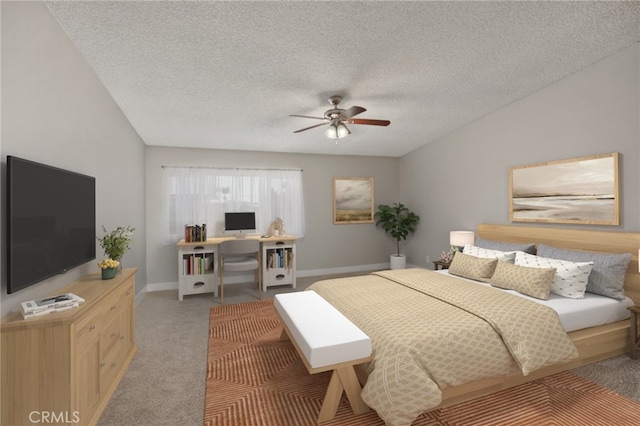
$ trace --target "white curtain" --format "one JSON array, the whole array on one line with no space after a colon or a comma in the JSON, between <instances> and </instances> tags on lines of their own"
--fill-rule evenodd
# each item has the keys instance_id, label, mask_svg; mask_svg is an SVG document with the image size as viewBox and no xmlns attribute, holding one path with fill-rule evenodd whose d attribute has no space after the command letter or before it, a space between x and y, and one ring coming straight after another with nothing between
<instances>
[{"instance_id":1,"label":"white curtain","mask_svg":"<svg viewBox=\"0 0 640 426\"><path fill-rule=\"evenodd\" d=\"M165 244L174 244L184 237L184 225L207 225L207 237L224 235L224 212L255 212L257 232L263 234L269 232L272 224L277 217L283 221L286 234L303 237L305 233L302 170L241 169L182 167L165 167L163 169L163 239Z\"/></svg>"}]
</instances>

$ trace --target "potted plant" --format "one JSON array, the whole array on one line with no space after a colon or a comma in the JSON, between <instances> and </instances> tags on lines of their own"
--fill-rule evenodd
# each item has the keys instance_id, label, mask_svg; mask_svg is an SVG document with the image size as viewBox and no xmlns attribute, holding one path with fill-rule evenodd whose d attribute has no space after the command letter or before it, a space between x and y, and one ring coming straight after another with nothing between
<instances>
[{"instance_id":1,"label":"potted plant","mask_svg":"<svg viewBox=\"0 0 640 426\"><path fill-rule=\"evenodd\" d=\"M120 267L122 258L128 249L132 241L132 236L135 230L136 229L129 226L125 227L120 226L109 233L103 225L102 227L104 234L105 235L101 238L96 237L100 245L103 249L108 258L113 260L118 261L118 267Z\"/></svg>"},{"instance_id":2,"label":"potted plant","mask_svg":"<svg viewBox=\"0 0 640 426\"><path fill-rule=\"evenodd\" d=\"M110 259L105 259L98 262L98 266L100 267L101 271L101 278L104 280L111 279L115 277L118 268L120 264L120 262L116 260Z\"/></svg>"},{"instance_id":3,"label":"potted plant","mask_svg":"<svg viewBox=\"0 0 640 426\"><path fill-rule=\"evenodd\" d=\"M400 253L400 241L405 240L409 234L415 232L416 226L420 218L401 203L394 203L392 206L379 204L377 212L373 215L376 220L376 225L381 227L396 240L397 250L397 254L390 255L390 263L391 269L402 269L406 267L406 259L405 255Z\"/></svg>"}]
</instances>

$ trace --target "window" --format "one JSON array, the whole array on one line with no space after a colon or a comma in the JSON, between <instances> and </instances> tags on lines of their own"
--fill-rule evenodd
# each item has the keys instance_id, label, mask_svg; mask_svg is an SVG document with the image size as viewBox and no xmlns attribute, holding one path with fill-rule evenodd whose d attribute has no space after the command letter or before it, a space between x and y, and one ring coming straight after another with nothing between
<instances>
[{"instance_id":1,"label":"window","mask_svg":"<svg viewBox=\"0 0 640 426\"><path fill-rule=\"evenodd\" d=\"M262 234L270 232L271 225L276 218L282 219L286 233L300 237L304 236L304 209L301 170L244 169L181 167L163 167L163 237L165 244L174 244L184 237L184 226L207 223L207 233L209 237L222 235L224 231L224 212L256 212L256 229Z\"/></svg>"}]
</instances>

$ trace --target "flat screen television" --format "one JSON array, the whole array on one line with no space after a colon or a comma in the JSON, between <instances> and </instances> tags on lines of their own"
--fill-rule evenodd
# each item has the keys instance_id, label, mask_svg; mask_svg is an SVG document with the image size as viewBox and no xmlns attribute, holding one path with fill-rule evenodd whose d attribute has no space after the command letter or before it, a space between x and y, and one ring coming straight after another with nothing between
<instances>
[{"instance_id":1,"label":"flat screen television","mask_svg":"<svg viewBox=\"0 0 640 426\"><path fill-rule=\"evenodd\" d=\"M92 260L96 257L95 178L12 156L7 156L7 290L10 294Z\"/></svg>"},{"instance_id":2,"label":"flat screen television","mask_svg":"<svg viewBox=\"0 0 640 426\"><path fill-rule=\"evenodd\" d=\"M256 223L255 212L225 212L225 233L229 234L233 234L239 237L241 237L248 233L256 233Z\"/></svg>"}]
</instances>

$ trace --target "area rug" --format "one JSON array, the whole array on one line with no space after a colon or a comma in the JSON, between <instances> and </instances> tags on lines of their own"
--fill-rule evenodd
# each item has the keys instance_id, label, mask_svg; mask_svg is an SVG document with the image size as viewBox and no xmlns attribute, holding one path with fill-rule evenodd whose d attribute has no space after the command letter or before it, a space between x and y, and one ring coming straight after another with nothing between
<instances>
[{"instance_id":1,"label":"area rug","mask_svg":"<svg viewBox=\"0 0 640 426\"><path fill-rule=\"evenodd\" d=\"M211 309L205 399L204 425L209 426L298 426L315 425L331 372L309 375L290 341L280 341L282 326L273 306L272 299L231 305L216 306ZM414 426L549 425L583 426L638 425L640 417L640 404L597 385L570 372L564 372L467 402L423 414L414 422ZM372 411L362 415L354 416L343 394L336 418L321 424L331 426L384 426L384 422Z\"/></svg>"}]
</instances>

